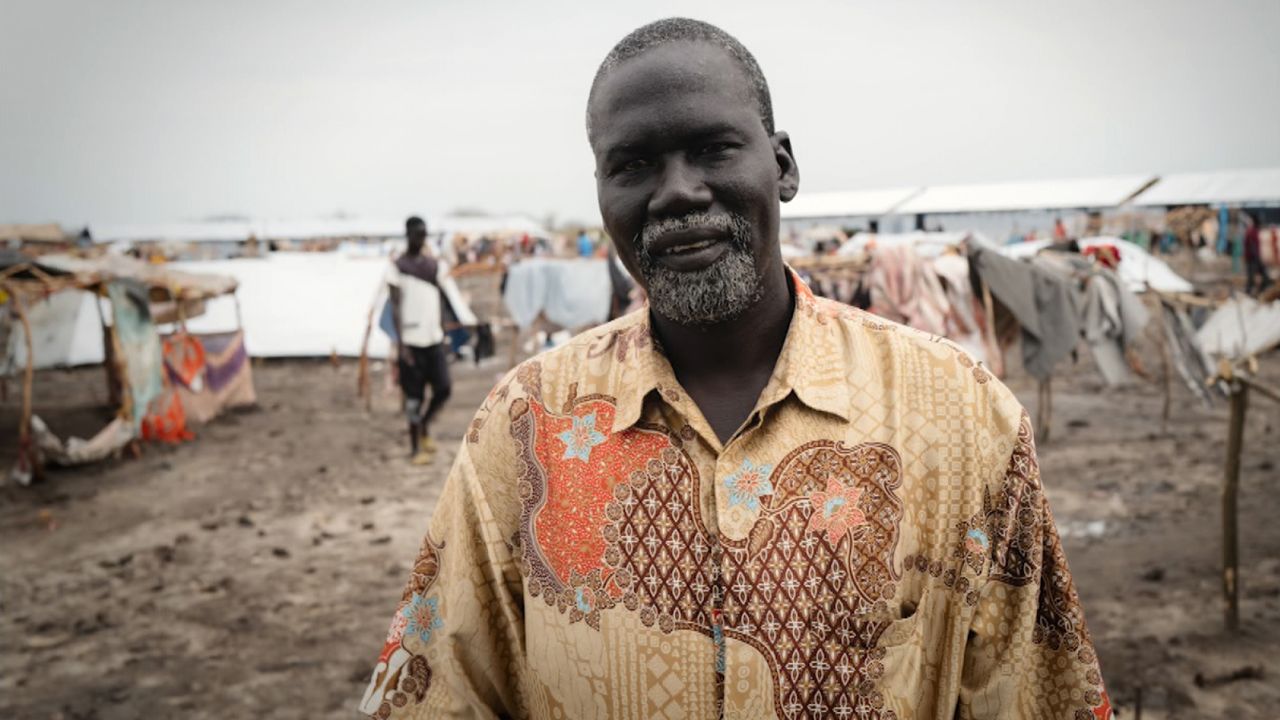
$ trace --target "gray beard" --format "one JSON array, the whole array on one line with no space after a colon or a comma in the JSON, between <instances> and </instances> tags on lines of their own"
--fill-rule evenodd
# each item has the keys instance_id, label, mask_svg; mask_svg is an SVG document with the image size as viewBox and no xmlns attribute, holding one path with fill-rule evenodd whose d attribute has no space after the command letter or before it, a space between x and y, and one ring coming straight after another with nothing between
<instances>
[{"instance_id":1,"label":"gray beard","mask_svg":"<svg viewBox=\"0 0 1280 720\"><path fill-rule=\"evenodd\" d=\"M740 316L760 299L763 290L751 248L749 227L746 219L736 214L718 215L706 213L692 213L682 218L665 220L646 225L636 243L638 266L645 282L652 310L670 321L689 326L712 325ZM729 232L730 248L719 260L703 270L685 272L672 270L658 263L648 251L649 244L658 237L675 229L707 228Z\"/></svg>"}]
</instances>

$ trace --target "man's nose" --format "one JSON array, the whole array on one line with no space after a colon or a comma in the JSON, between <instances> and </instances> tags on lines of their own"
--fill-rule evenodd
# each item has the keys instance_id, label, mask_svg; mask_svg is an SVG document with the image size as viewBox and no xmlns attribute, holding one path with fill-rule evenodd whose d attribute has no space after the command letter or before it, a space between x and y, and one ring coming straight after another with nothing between
<instances>
[{"instance_id":1,"label":"man's nose","mask_svg":"<svg viewBox=\"0 0 1280 720\"><path fill-rule=\"evenodd\" d=\"M712 202L712 192L706 184L699 169L690 165L683 157L676 157L664 163L658 185L649 201L648 209L650 217L679 217L695 211L708 209Z\"/></svg>"}]
</instances>

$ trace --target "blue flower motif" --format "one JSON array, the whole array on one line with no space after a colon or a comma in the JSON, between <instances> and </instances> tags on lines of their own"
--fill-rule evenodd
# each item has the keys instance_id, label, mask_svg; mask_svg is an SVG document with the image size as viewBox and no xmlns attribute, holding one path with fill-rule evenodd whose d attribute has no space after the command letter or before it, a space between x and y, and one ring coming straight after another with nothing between
<instances>
[{"instance_id":1,"label":"blue flower motif","mask_svg":"<svg viewBox=\"0 0 1280 720\"><path fill-rule=\"evenodd\" d=\"M748 459L744 459L742 465L736 473L725 478L724 483L729 492L729 506L744 505L754 512L760 508L759 498L764 496L773 494L774 490L769 479L772 469L771 465L755 465Z\"/></svg>"},{"instance_id":2,"label":"blue flower motif","mask_svg":"<svg viewBox=\"0 0 1280 720\"><path fill-rule=\"evenodd\" d=\"M985 532L978 528L972 528L966 533L966 537L964 543L967 550L972 553L981 554L985 551L988 545L988 538Z\"/></svg>"},{"instance_id":3,"label":"blue flower motif","mask_svg":"<svg viewBox=\"0 0 1280 720\"><path fill-rule=\"evenodd\" d=\"M401 610L401 614L406 620L404 631L405 635L417 635L423 643L429 642L433 631L442 627L443 623L438 611L438 597L424 598L420 595L415 593L411 598L408 604Z\"/></svg>"},{"instance_id":4,"label":"blue flower motif","mask_svg":"<svg viewBox=\"0 0 1280 720\"><path fill-rule=\"evenodd\" d=\"M559 434L558 438L566 445L563 459L576 458L584 462L589 460L592 448L606 442L606 437L596 429L596 412L580 417L574 417L572 428Z\"/></svg>"},{"instance_id":5,"label":"blue flower motif","mask_svg":"<svg viewBox=\"0 0 1280 720\"><path fill-rule=\"evenodd\" d=\"M588 598L586 588L578 587L575 592L575 603L578 609L585 614L590 613L593 609L592 603L590 598Z\"/></svg>"}]
</instances>

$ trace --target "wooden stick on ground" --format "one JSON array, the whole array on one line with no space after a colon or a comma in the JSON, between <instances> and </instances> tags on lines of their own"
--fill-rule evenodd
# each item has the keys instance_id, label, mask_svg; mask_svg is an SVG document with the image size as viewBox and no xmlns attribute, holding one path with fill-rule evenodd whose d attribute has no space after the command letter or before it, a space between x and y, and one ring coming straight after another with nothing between
<instances>
[{"instance_id":1,"label":"wooden stick on ground","mask_svg":"<svg viewBox=\"0 0 1280 720\"><path fill-rule=\"evenodd\" d=\"M1280 391L1258 382L1254 379L1237 376L1237 379L1251 389L1261 394L1272 401L1280 403Z\"/></svg>"},{"instance_id":2,"label":"wooden stick on ground","mask_svg":"<svg viewBox=\"0 0 1280 720\"><path fill-rule=\"evenodd\" d=\"M1226 600L1226 626L1230 632L1238 631L1239 623L1238 532L1237 506L1240 466L1249 384L1232 382L1230 397L1230 422L1228 432L1226 464L1222 499L1223 515L1223 587Z\"/></svg>"}]
</instances>

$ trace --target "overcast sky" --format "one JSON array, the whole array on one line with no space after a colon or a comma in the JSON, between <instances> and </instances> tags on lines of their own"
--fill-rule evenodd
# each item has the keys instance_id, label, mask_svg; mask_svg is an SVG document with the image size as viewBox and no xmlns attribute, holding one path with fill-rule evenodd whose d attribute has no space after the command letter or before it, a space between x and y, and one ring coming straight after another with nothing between
<instances>
[{"instance_id":1,"label":"overcast sky","mask_svg":"<svg viewBox=\"0 0 1280 720\"><path fill-rule=\"evenodd\" d=\"M521 2L115 1L0 0L0 221L160 222L234 213L272 220L311 218L339 211L380 218L474 208L597 222L592 159L582 126L586 94L596 67L613 43L641 23L679 13L716 23L737 36L757 56L771 84L778 126L791 134L801 170L801 193L892 186L1280 165L1280 2L1154 0L1147 2L884 2L649 2L614 8L602 0Z\"/></svg>"}]
</instances>

